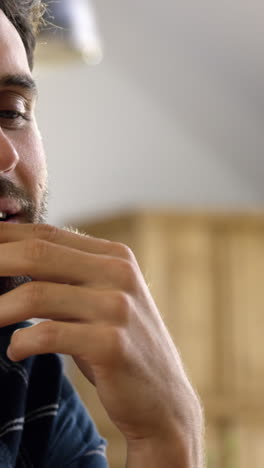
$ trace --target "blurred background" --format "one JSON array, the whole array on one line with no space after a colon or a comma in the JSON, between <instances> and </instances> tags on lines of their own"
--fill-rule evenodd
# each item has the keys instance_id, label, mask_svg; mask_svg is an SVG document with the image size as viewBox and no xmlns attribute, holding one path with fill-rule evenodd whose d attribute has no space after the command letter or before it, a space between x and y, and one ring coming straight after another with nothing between
<instances>
[{"instance_id":1,"label":"blurred background","mask_svg":"<svg viewBox=\"0 0 264 468\"><path fill-rule=\"evenodd\" d=\"M49 3L49 23L39 39L35 73L39 89L38 119L46 148L50 181L49 223L62 227L72 225L90 234L128 243L135 253L176 344L182 355L190 379L201 396L207 419L207 468L263 467L264 409L264 375L262 333L264 326L262 283L264 268L264 171L263 92L264 62L263 47L264 7L260 2L172 0L155 1L101 0L62 0ZM67 371L102 432L109 440L109 457L113 468L124 467L124 448L122 438L107 419L93 391L67 357Z\"/></svg>"}]
</instances>

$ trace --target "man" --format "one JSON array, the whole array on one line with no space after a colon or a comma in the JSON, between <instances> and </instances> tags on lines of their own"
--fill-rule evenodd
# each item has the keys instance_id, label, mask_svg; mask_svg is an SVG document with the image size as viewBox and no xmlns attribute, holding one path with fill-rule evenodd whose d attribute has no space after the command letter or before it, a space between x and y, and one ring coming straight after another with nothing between
<instances>
[{"instance_id":1,"label":"man","mask_svg":"<svg viewBox=\"0 0 264 468\"><path fill-rule=\"evenodd\" d=\"M101 401L113 422L124 436L127 446L127 468L203 468L203 416L199 399L188 380L178 353L162 320L141 273L133 253L124 245L55 228L46 224L47 200L47 173L45 156L34 114L36 87L32 77L33 57L36 31L41 14L39 0L0 0L0 219L0 283L1 287L0 310L0 367L1 389L0 412L0 467L50 467L102 468L107 466L104 439L100 437L92 420L64 373L60 354L71 355L83 374L96 388ZM47 319L33 326L28 320L32 317Z\"/></svg>"}]
</instances>

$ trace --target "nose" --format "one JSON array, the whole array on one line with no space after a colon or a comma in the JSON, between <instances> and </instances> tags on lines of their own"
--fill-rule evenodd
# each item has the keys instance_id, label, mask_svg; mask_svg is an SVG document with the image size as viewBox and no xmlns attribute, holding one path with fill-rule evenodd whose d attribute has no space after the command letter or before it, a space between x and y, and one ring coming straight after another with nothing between
<instances>
[{"instance_id":1,"label":"nose","mask_svg":"<svg viewBox=\"0 0 264 468\"><path fill-rule=\"evenodd\" d=\"M9 172L14 170L19 161L19 157L17 152L14 146L10 140L0 127L0 173L4 173Z\"/></svg>"}]
</instances>

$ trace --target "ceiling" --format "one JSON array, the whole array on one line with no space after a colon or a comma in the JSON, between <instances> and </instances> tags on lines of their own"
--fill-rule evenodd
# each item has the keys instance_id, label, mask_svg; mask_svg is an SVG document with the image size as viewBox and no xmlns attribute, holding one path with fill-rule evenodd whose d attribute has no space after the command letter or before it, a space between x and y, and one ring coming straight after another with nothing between
<instances>
[{"instance_id":1,"label":"ceiling","mask_svg":"<svg viewBox=\"0 0 264 468\"><path fill-rule=\"evenodd\" d=\"M223 161L255 187L259 194L264 196L264 160L263 156L264 142L263 122L264 118L264 100L263 96L264 58L263 50L264 36L264 3L253 0L249 2L237 1L220 1L161 0L129 0L95 0L99 23L108 57L132 80L136 81L163 109L184 131L194 136L215 153Z\"/></svg>"}]
</instances>

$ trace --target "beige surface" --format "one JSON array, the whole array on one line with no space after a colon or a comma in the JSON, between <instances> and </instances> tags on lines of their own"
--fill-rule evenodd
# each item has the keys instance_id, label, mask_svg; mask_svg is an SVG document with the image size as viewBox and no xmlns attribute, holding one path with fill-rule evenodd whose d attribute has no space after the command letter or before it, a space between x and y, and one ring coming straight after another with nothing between
<instances>
[{"instance_id":1,"label":"beige surface","mask_svg":"<svg viewBox=\"0 0 264 468\"><path fill-rule=\"evenodd\" d=\"M201 397L205 409L208 463L208 468L262 468L264 457L264 401L263 397L264 381L263 348L264 314L264 215L257 213L229 215L148 212L143 211L91 223L82 222L77 226L90 235L125 242L134 251L157 304L183 359L188 375ZM109 441L109 456L111 468L125 468L125 449L122 437L109 420L97 399L95 392L75 366L69 365L69 374L102 433Z\"/></svg>"}]
</instances>

